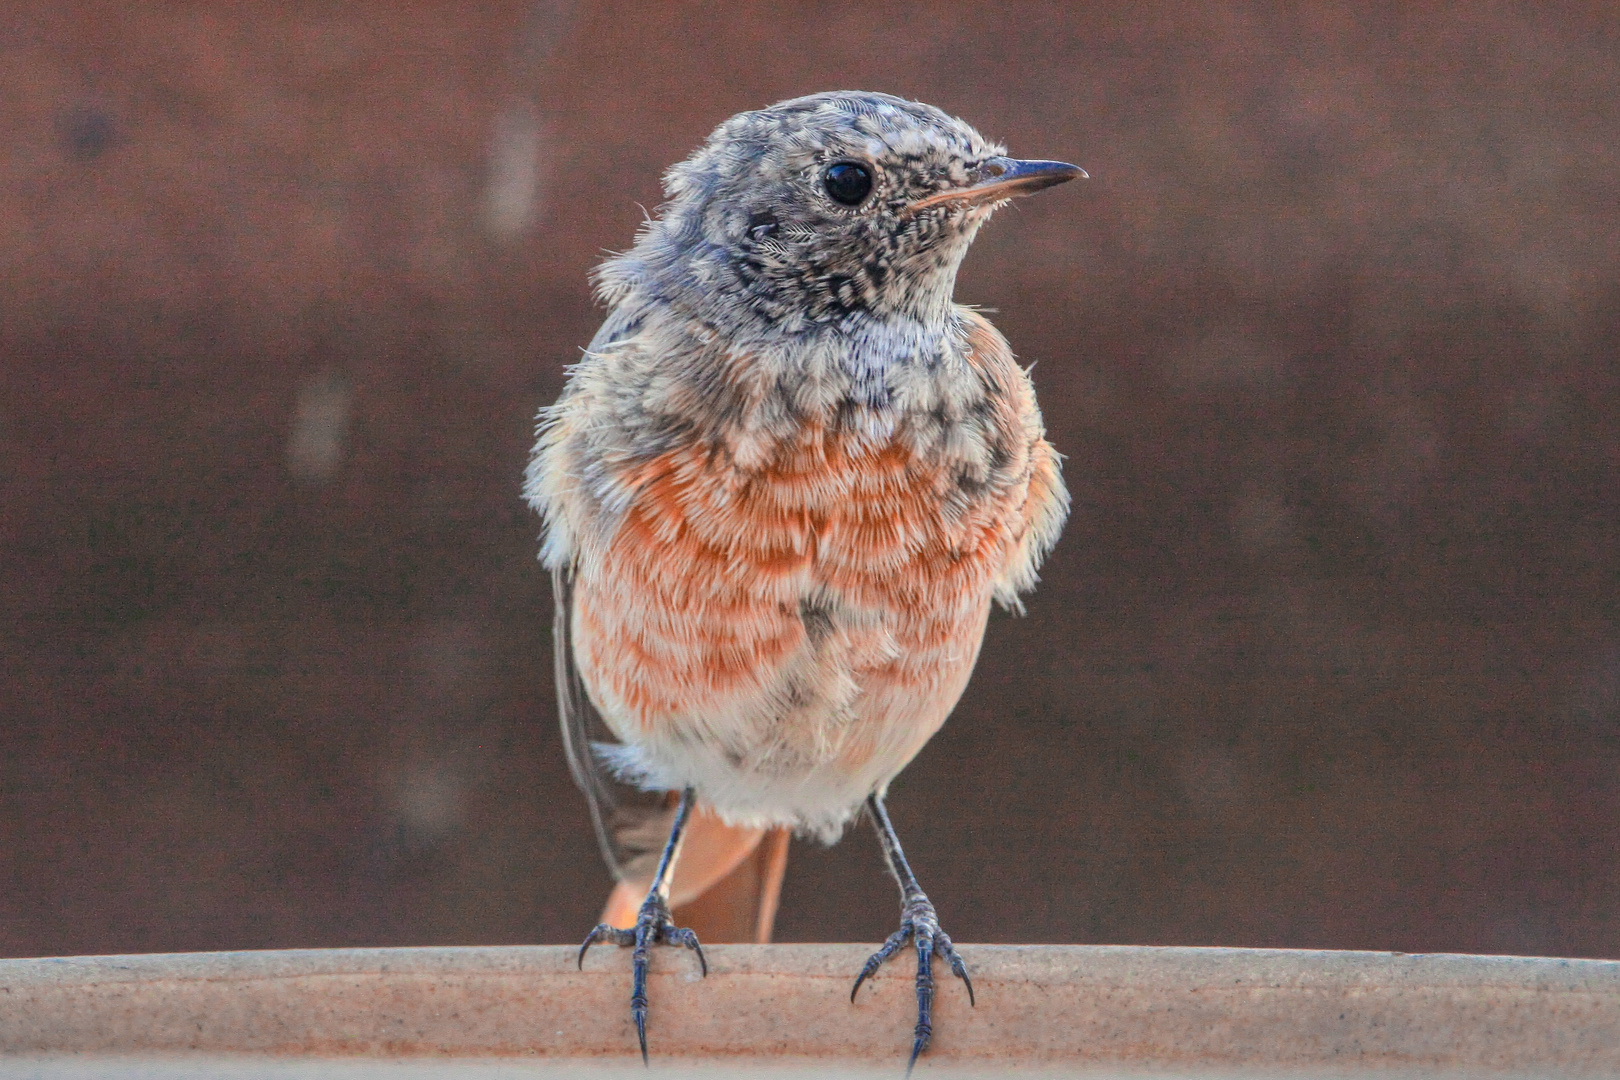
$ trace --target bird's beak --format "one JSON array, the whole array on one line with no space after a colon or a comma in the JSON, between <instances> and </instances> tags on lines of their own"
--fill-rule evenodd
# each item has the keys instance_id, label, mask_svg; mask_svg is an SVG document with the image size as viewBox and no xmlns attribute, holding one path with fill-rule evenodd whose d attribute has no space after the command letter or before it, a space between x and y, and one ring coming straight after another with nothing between
<instances>
[{"instance_id":1,"label":"bird's beak","mask_svg":"<svg viewBox=\"0 0 1620 1080\"><path fill-rule=\"evenodd\" d=\"M1057 161L1012 159L1007 157L995 157L984 161L966 186L941 191L910 204L906 210L913 212L945 204L968 206L1001 201L1029 194L1070 180L1088 178L1088 174L1077 166Z\"/></svg>"}]
</instances>

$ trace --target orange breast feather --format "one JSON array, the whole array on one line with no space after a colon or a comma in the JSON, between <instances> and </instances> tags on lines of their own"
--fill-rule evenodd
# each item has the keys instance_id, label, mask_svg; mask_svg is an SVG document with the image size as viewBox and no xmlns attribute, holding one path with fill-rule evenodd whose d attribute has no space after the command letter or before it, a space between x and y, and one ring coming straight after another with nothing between
<instances>
[{"instance_id":1,"label":"orange breast feather","mask_svg":"<svg viewBox=\"0 0 1620 1080\"><path fill-rule=\"evenodd\" d=\"M838 755L861 756L894 733L861 730L863 700L910 695L936 703L914 717L906 759L922 746L956 701L977 653L991 592L1021 588L1061 522L1063 497L1054 454L1043 438L1030 384L995 331L973 315L970 362L986 391L978 414L992 437L967 451L993 461L965 461L959 448L926 430L927 418L901 422L889 440L875 444L824 419L806 421L769 451L759 467L742 468L723 436L697 440L645 462L624 479L635 491L617 529L576 590L577 659L588 686L626 739L696 723L731 702L802 696L805 708L844 708ZM780 688L789 669L811 672L787 692ZM816 683L817 673L843 687L844 698Z\"/></svg>"}]
</instances>

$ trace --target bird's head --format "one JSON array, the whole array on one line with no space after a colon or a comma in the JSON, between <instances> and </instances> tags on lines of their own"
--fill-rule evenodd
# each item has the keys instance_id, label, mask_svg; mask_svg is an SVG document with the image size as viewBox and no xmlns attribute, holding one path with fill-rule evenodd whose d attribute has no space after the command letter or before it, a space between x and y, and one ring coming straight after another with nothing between
<instances>
[{"instance_id":1,"label":"bird's head","mask_svg":"<svg viewBox=\"0 0 1620 1080\"><path fill-rule=\"evenodd\" d=\"M1015 160L968 125L931 106L878 93L839 91L811 95L735 116L720 125L691 157L669 169L664 182L668 200L629 252L603 266L602 290L611 302L642 287L721 325L750 320L794 333L862 313L943 321L948 310L957 270L978 228L1007 200L1087 174L1062 162Z\"/></svg>"}]
</instances>

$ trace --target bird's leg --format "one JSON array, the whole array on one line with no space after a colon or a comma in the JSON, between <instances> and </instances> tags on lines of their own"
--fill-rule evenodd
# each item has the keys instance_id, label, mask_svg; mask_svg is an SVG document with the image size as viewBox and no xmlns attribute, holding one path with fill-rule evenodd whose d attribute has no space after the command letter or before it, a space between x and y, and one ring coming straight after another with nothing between
<instances>
[{"instance_id":1,"label":"bird's leg","mask_svg":"<svg viewBox=\"0 0 1620 1080\"><path fill-rule=\"evenodd\" d=\"M579 949L578 964L582 968L584 956L592 945L599 942L612 942L620 946L632 946L633 980L631 1007L644 1064L648 1061L645 1025L647 1010L646 984L650 946L657 944L683 945L697 953L703 975L707 975L706 960L693 930L675 927L668 904L671 878L684 831L694 800L694 791L688 787L682 793L671 830L646 899L640 909L635 926L629 929L618 929L606 923L597 925Z\"/></svg>"},{"instance_id":2,"label":"bird's leg","mask_svg":"<svg viewBox=\"0 0 1620 1080\"><path fill-rule=\"evenodd\" d=\"M932 958L937 955L948 962L953 973L965 983L972 1005L975 999L965 966L948 936L940 927L935 909L920 887L908 864L882 800L875 793L868 798L868 805L889 869L899 884L901 895L901 926L866 963L856 979L851 995L852 1002L861 984L911 939L915 944L918 960L916 983L918 1014L913 1047L907 1070L908 1076L931 1037L931 1013L934 989Z\"/></svg>"}]
</instances>

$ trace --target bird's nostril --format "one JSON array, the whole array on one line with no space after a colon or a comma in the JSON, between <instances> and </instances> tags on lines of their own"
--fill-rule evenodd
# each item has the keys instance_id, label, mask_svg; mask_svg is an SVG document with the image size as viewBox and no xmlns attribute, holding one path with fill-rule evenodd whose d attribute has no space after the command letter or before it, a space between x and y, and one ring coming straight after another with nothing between
<instances>
[{"instance_id":1,"label":"bird's nostril","mask_svg":"<svg viewBox=\"0 0 1620 1080\"><path fill-rule=\"evenodd\" d=\"M761 211L751 215L747 224L747 232L755 241L762 241L774 235L778 228L778 222L774 214L767 211Z\"/></svg>"},{"instance_id":2,"label":"bird's nostril","mask_svg":"<svg viewBox=\"0 0 1620 1080\"><path fill-rule=\"evenodd\" d=\"M982 166L980 171L982 176L988 179L993 179L1001 177L1007 170L1005 165L999 162L992 161L986 163Z\"/></svg>"}]
</instances>

